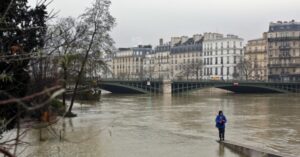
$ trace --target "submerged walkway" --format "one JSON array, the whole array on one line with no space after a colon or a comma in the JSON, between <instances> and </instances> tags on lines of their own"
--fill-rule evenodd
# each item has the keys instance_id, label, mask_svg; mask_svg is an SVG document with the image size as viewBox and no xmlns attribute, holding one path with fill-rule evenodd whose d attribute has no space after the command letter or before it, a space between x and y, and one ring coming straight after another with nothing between
<instances>
[{"instance_id":1,"label":"submerged walkway","mask_svg":"<svg viewBox=\"0 0 300 157\"><path fill-rule=\"evenodd\" d=\"M219 142L220 144L225 146L227 148L233 151L241 154L246 156L253 157L294 157L296 156L292 156L285 154L284 154L277 152L272 151L261 148L257 148L250 146L245 145L240 143L235 142L226 140L226 141Z\"/></svg>"}]
</instances>

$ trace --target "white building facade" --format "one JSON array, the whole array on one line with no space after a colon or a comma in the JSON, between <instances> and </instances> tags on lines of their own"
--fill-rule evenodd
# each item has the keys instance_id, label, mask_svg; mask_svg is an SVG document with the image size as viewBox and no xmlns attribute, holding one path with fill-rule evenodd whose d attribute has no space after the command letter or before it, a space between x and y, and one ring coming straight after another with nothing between
<instances>
[{"instance_id":1,"label":"white building facade","mask_svg":"<svg viewBox=\"0 0 300 157\"><path fill-rule=\"evenodd\" d=\"M203 69L204 74L203 78L209 80L230 80L239 79L239 74L237 65L240 63L243 58L244 54L243 49L243 39L235 35L228 35L224 37L223 34L215 33L204 33L203 48L203 58L202 56L204 66Z\"/></svg>"}]
</instances>

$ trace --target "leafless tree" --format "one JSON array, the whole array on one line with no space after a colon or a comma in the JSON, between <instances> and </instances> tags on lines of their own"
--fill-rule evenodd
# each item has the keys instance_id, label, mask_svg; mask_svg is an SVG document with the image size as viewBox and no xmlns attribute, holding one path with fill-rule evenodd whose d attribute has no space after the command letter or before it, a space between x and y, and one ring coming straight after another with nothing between
<instances>
[{"instance_id":1,"label":"leafless tree","mask_svg":"<svg viewBox=\"0 0 300 157\"><path fill-rule=\"evenodd\" d=\"M79 44L81 48L80 50L84 55L77 78L75 84L74 92L72 96L70 106L67 113L72 116L73 115L72 110L80 79L83 73L90 54L93 53L106 52L110 52L113 45L113 41L110 36L109 33L115 24L115 20L110 14L109 9L111 2L108 0L95 0L91 8L87 8L86 12L79 17L80 21L78 23L81 27L85 29L83 37Z\"/></svg>"},{"instance_id":2,"label":"leafless tree","mask_svg":"<svg viewBox=\"0 0 300 157\"><path fill-rule=\"evenodd\" d=\"M70 17L66 18L63 18L59 19L56 23L50 26L47 33L47 38L48 36L49 40L47 40L46 45L50 48L45 50L52 53L52 63L55 63L57 60L58 67L61 68L62 82L64 88L66 89L67 87L67 83L69 80L69 75L74 74L74 70L73 72L74 67L78 66L78 59L80 58L78 50L80 48L78 45L81 41L83 37L84 33L87 29L78 23L75 19L75 18ZM65 107L66 105L66 93L63 93L63 103Z\"/></svg>"},{"instance_id":3,"label":"leafless tree","mask_svg":"<svg viewBox=\"0 0 300 157\"><path fill-rule=\"evenodd\" d=\"M203 75L203 64L201 60L198 60L198 61L186 64L183 64L182 67L184 67L181 73L181 75L186 76L187 81L188 80L190 76L195 76L196 80L202 79Z\"/></svg>"},{"instance_id":4,"label":"leafless tree","mask_svg":"<svg viewBox=\"0 0 300 157\"><path fill-rule=\"evenodd\" d=\"M248 80L251 75L253 71L253 68L251 63L248 59L244 58L241 58L239 63L237 65L237 69L240 77L245 78L243 79Z\"/></svg>"}]
</instances>

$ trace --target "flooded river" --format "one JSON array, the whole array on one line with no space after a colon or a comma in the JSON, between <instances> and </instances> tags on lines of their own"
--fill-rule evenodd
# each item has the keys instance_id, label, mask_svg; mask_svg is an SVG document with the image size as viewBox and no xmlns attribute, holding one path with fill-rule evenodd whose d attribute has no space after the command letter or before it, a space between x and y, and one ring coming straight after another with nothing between
<instances>
[{"instance_id":1,"label":"flooded river","mask_svg":"<svg viewBox=\"0 0 300 157\"><path fill-rule=\"evenodd\" d=\"M245 95L226 93L221 93L208 91L173 95L166 95L162 96L154 95L124 95L104 94L99 102L83 102L76 105L74 112L78 114L77 118L61 120L58 124L42 131L42 133L38 130L33 130L28 133L27 139L31 144L22 154L21 156L81 157L203 157L243 157L219 145L216 141L218 139L217 132L214 121L216 115L219 110L223 110L228 120L226 131L226 139L247 145L290 154L300 157L300 98L296 95L274 94Z\"/></svg>"}]
</instances>

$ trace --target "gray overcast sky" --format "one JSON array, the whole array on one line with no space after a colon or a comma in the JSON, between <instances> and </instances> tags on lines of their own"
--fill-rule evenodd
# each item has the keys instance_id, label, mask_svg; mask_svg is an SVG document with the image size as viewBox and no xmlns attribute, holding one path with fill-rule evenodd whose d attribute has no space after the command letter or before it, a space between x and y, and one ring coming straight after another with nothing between
<instances>
[{"instance_id":1,"label":"gray overcast sky","mask_svg":"<svg viewBox=\"0 0 300 157\"><path fill-rule=\"evenodd\" d=\"M150 44L157 45L159 38L164 38L165 41L169 41L171 36L179 36L186 35L190 36L194 34L203 34L203 32L217 32L226 34L229 33L238 35L247 40L261 37L262 32L267 31L269 22L278 20L287 21L294 19L300 22L300 0L112 0L111 13L117 19L117 24L112 33L114 39L117 47L131 47L140 44ZM85 8L89 6L93 0L54 0L50 7L60 12L58 17L69 16L77 16L83 12ZM29 0L30 4L35 4L37 0Z\"/></svg>"}]
</instances>

